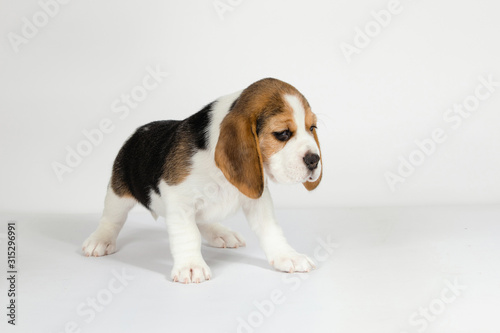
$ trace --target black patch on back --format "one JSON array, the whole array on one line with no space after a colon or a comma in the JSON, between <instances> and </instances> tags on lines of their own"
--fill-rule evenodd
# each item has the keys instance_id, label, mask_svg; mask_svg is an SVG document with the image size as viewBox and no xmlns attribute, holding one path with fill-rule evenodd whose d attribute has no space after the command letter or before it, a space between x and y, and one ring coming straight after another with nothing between
<instances>
[{"instance_id":1,"label":"black patch on back","mask_svg":"<svg viewBox=\"0 0 500 333\"><path fill-rule=\"evenodd\" d=\"M148 209L151 202L150 193L152 189L158 194L160 194L158 185L164 173L165 165L174 154L177 147L181 141L186 142L189 150L189 160L186 164L191 165L191 159L197 150L207 150L207 134L211 116L212 102L197 113L182 121L169 120L165 121L156 121L139 127L133 135L124 143L115 160L113 168L114 177L143 205Z\"/></svg>"},{"instance_id":2,"label":"black patch on back","mask_svg":"<svg viewBox=\"0 0 500 333\"><path fill-rule=\"evenodd\" d=\"M203 150L207 148L207 139L208 127L210 119L210 113L212 110L213 103L210 103L197 113L193 115L185 120L185 130L189 131L195 139L194 141L197 148Z\"/></svg>"}]
</instances>

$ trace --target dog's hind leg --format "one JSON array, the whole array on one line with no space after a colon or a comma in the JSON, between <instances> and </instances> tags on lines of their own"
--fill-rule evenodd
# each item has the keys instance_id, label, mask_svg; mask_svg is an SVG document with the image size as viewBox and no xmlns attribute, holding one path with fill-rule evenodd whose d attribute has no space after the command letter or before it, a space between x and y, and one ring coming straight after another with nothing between
<instances>
[{"instance_id":1,"label":"dog's hind leg","mask_svg":"<svg viewBox=\"0 0 500 333\"><path fill-rule=\"evenodd\" d=\"M129 212L133 208L137 202L135 199L130 196L118 196L109 186L106 194L104 211L97 230L92 233L83 244L82 250L86 256L101 256L111 254L116 251L116 239L125 222Z\"/></svg>"},{"instance_id":2,"label":"dog's hind leg","mask_svg":"<svg viewBox=\"0 0 500 333\"><path fill-rule=\"evenodd\" d=\"M219 223L199 223L198 227L202 236L207 241L209 245L213 247L224 248L236 248L241 247L246 245L244 240L242 236L238 233L231 230Z\"/></svg>"}]
</instances>

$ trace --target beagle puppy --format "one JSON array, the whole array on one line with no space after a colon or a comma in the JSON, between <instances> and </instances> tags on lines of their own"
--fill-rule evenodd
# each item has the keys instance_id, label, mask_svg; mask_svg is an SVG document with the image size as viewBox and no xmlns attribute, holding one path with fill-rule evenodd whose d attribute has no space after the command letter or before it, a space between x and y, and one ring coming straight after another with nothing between
<instances>
[{"instance_id":1,"label":"beagle puppy","mask_svg":"<svg viewBox=\"0 0 500 333\"><path fill-rule=\"evenodd\" d=\"M275 269L287 272L307 272L314 268L314 262L305 255L297 253L288 243L275 219L272 200L267 185L268 179L281 183L302 183L309 192L317 187L322 177L322 161L316 126L316 117L304 96L291 85L273 78L266 78L252 84L244 90L219 98L183 121L156 121L140 127L125 143L116 157L105 200L105 207L98 227L82 245L85 256L102 256L116 252L116 240L131 208L139 202L155 216L165 217L174 262L171 277L174 282L197 283L210 279L211 273L201 254L201 236L212 246L234 248L246 245L239 233L230 230L218 222L242 208L251 228L257 235L268 260Z\"/></svg>"}]
</instances>

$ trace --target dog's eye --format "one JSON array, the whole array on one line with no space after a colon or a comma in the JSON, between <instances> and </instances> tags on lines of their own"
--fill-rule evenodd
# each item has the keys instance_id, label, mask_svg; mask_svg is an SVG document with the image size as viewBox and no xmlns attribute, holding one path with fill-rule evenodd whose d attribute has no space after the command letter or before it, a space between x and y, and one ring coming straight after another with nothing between
<instances>
[{"instance_id":1,"label":"dog's eye","mask_svg":"<svg viewBox=\"0 0 500 333\"><path fill-rule=\"evenodd\" d=\"M281 132L274 132L273 134L277 140L282 141L288 141L290 138L292 134L288 129Z\"/></svg>"},{"instance_id":2,"label":"dog's eye","mask_svg":"<svg viewBox=\"0 0 500 333\"><path fill-rule=\"evenodd\" d=\"M315 125L314 125L310 127L310 131L313 132L315 128L316 130L317 126Z\"/></svg>"}]
</instances>

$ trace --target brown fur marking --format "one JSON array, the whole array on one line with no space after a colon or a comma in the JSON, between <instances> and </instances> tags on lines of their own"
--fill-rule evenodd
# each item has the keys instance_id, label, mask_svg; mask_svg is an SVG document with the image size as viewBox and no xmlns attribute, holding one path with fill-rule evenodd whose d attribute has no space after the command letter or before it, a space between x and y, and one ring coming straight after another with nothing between
<instances>
[{"instance_id":1,"label":"brown fur marking","mask_svg":"<svg viewBox=\"0 0 500 333\"><path fill-rule=\"evenodd\" d=\"M264 163L267 163L270 157L274 154L281 150L287 144L274 138L274 132L281 132L288 129L293 133L296 131L297 127L294 121L293 116L293 112L289 107L284 109L282 113L269 119L263 127L259 135L259 139L261 147L261 151Z\"/></svg>"},{"instance_id":2,"label":"brown fur marking","mask_svg":"<svg viewBox=\"0 0 500 333\"><path fill-rule=\"evenodd\" d=\"M166 159L162 176L168 185L177 185L183 182L191 172L191 158L194 148L188 137L189 133L179 128L177 135L177 141L170 155Z\"/></svg>"},{"instance_id":3,"label":"brown fur marking","mask_svg":"<svg viewBox=\"0 0 500 333\"><path fill-rule=\"evenodd\" d=\"M124 172L121 165L123 158L123 150L124 149L120 150L116 159L113 165L112 175L110 185L115 194L121 197L133 197L128 187L124 181Z\"/></svg>"},{"instance_id":4,"label":"brown fur marking","mask_svg":"<svg viewBox=\"0 0 500 333\"><path fill-rule=\"evenodd\" d=\"M270 157L284 147L286 143L275 139L272 133L288 129L292 132L296 132L296 125L293 119L293 110L283 99L286 94L297 96L301 100L307 115L306 125L315 123L315 118L305 97L292 86L279 80L268 78L256 82L244 90L229 113L221 123L219 139L216 147L215 156L216 165L221 169L227 179L244 194L251 198L258 198L262 195L264 184L263 163L267 162Z\"/></svg>"},{"instance_id":5,"label":"brown fur marking","mask_svg":"<svg viewBox=\"0 0 500 333\"><path fill-rule=\"evenodd\" d=\"M224 174L226 178L244 194L251 198L257 198L261 196L264 188L263 169L261 156L256 134L256 121L251 117L247 117L242 113L233 111L226 116L221 124L220 136L215 151L215 160L216 164Z\"/></svg>"}]
</instances>

